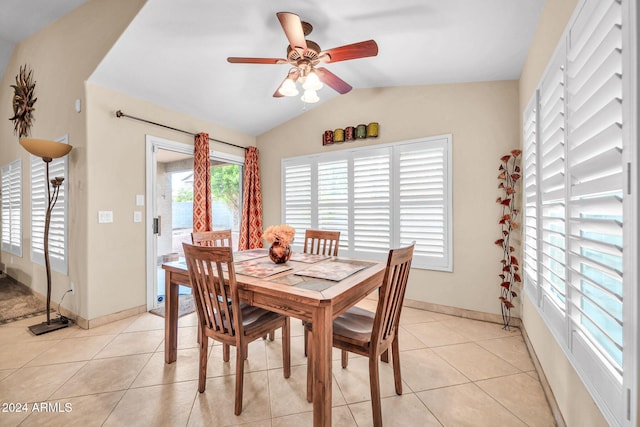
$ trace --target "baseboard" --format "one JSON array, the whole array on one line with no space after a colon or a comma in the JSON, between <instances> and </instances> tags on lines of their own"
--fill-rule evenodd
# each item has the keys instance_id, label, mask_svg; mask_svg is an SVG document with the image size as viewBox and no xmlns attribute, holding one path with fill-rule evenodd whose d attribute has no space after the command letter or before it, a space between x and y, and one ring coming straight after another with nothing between
<instances>
[{"instance_id":1,"label":"baseboard","mask_svg":"<svg viewBox=\"0 0 640 427\"><path fill-rule=\"evenodd\" d=\"M498 314L488 313L460 308L457 307L435 304L423 301L404 299L404 306L414 308L450 315L470 319L494 323L503 324L502 316ZM510 325L516 328L520 328L522 323L520 318L512 316Z\"/></svg>"},{"instance_id":2,"label":"baseboard","mask_svg":"<svg viewBox=\"0 0 640 427\"><path fill-rule=\"evenodd\" d=\"M533 347L526 332L524 325L523 324L520 328L524 342L527 348L545 395L555 421L557 427L566 427L566 424L556 400Z\"/></svg>"}]
</instances>

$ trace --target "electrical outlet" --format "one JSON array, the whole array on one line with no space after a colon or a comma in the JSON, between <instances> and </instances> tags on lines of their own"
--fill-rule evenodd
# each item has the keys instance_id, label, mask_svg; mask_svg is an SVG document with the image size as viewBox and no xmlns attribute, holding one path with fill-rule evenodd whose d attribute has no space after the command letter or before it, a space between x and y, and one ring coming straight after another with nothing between
<instances>
[{"instance_id":1,"label":"electrical outlet","mask_svg":"<svg viewBox=\"0 0 640 427\"><path fill-rule=\"evenodd\" d=\"M70 282L70 288L71 294L75 294L75 286L74 282Z\"/></svg>"}]
</instances>

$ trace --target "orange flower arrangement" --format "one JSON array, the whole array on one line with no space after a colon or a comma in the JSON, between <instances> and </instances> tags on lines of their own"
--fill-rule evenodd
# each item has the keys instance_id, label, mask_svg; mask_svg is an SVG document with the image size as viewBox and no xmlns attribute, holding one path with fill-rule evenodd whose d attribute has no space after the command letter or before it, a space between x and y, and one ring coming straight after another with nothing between
<instances>
[{"instance_id":1,"label":"orange flower arrangement","mask_svg":"<svg viewBox=\"0 0 640 427\"><path fill-rule=\"evenodd\" d=\"M278 241L281 245L286 247L293 242L295 233L295 229L291 226L284 224L280 224L282 225L270 226L264 231L262 238L266 241L272 243Z\"/></svg>"}]
</instances>

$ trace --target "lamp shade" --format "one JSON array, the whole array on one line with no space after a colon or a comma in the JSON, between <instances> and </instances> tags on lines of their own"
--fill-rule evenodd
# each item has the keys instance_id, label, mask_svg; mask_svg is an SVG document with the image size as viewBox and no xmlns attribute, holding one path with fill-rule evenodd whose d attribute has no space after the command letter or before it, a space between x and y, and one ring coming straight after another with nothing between
<instances>
[{"instance_id":1,"label":"lamp shade","mask_svg":"<svg viewBox=\"0 0 640 427\"><path fill-rule=\"evenodd\" d=\"M45 158L58 158L67 155L73 147L71 145L55 141L32 138L21 138L20 143L28 152L38 157Z\"/></svg>"}]
</instances>

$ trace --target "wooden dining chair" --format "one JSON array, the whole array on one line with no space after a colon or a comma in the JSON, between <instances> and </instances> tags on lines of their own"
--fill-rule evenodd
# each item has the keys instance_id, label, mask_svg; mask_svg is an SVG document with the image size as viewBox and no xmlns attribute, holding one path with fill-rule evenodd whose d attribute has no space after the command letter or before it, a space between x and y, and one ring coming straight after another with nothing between
<instances>
[{"instance_id":1,"label":"wooden dining chair","mask_svg":"<svg viewBox=\"0 0 640 427\"><path fill-rule=\"evenodd\" d=\"M339 248L340 231L317 230L309 229L305 231L305 238L303 250L303 253L320 255L337 256ZM304 335L304 353L307 357L308 349L308 334L305 328ZM307 322L302 321L303 327Z\"/></svg>"},{"instance_id":2,"label":"wooden dining chair","mask_svg":"<svg viewBox=\"0 0 640 427\"><path fill-rule=\"evenodd\" d=\"M389 251L388 259L384 277L379 292L377 307L375 313L356 307L352 307L333 321L333 346L342 350L342 367L347 368L349 351L369 358L369 373L374 427L382 427L382 414L381 410L378 357L387 363L389 348L392 354L395 388L397 395L402 394L402 387L399 354L398 327L409 274L413 255L414 243L410 246ZM307 362L307 399L312 402L313 369L313 350L310 340L309 356ZM313 326L308 322L305 326L311 339Z\"/></svg>"},{"instance_id":3,"label":"wooden dining chair","mask_svg":"<svg viewBox=\"0 0 640 427\"><path fill-rule=\"evenodd\" d=\"M306 230L303 252L310 254L316 254L333 256L337 256L339 247L340 231L314 230Z\"/></svg>"},{"instance_id":4,"label":"wooden dining chair","mask_svg":"<svg viewBox=\"0 0 640 427\"><path fill-rule=\"evenodd\" d=\"M231 229L225 230L218 230L199 232L192 232L191 235L192 242L194 245L212 247L232 247L232 238Z\"/></svg>"},{"instance_id":5,"label":"wooden dining chair","mask_svg":"<svg viewBox=\"0 0 640 427\"><path fill-rule=\"evenodd\" d=\"M282 328L283 377L290 378L290 336L289 317L240 302L233 261L233 255L230 247L202 247L183 243L183 247L194 297L199 324L200 337L199 378L198 389L200 393L205 392L208 348L208 339L211 338L224 344L236 347L235 415L240 415L242 408L244 365L249 343L264 336L270 330ZM228 354L224 361L229 362Z\"/></svg>"}]
</instances>

